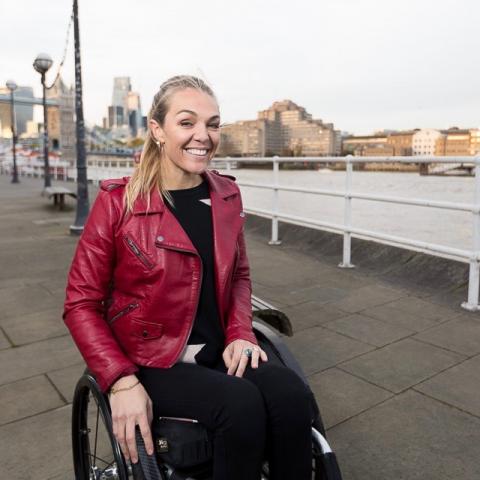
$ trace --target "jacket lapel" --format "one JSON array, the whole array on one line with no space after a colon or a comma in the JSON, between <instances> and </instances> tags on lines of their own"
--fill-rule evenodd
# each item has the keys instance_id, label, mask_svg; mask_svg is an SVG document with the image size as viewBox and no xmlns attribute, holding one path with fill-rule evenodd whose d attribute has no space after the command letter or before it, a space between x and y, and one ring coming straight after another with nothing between
<instances>
[{"instance_id":1,"label":"jacket lapel","mask_svg":"<svg viewBox=\"0 0 480 480\"><path fill-rule=\"evenodd\" d=\"M210 191L213 232L215 283L219 308L221 314L225 287L235 258L237 237L244 224L244 216L238 192L238 187L231 181L220 175L207 170L202 175L208 182ZM142 215L161 214L160 220L155 239L156 246L189 252L194 254L198 253L188 236L176 218L165 205L158 191L154 190L150 197L150 207L147 212L147 203L145 199L139 197L134 204L133 215Z\"/></svg>"}]
</instances>

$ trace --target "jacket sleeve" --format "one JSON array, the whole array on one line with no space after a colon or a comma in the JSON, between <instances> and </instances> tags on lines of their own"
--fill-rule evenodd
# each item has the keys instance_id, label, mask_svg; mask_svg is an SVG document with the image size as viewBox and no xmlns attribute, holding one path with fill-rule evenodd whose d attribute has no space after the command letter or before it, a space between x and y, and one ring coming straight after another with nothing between
<instances>
[{"instance_id":1,"label":"jacket sleeve","mask_svg":"<svg viewBox=\"0 0 480 480\"><path fill-rule=\"evenodd\" d=\"M237 242L238 248L238 255L235 269L233 273L230 303L227 316L226 335L226 345L237 339L247 340L255 344L258 344L252 328L252 311L251 296L252 292L249 263L246 252L246 248L243 227L239 234Z\"/></svg>"},{"instance_id":2,"label":"jacket sleeve","mask_svg":"<svg viewBox=\"0 0 480 480\"><path fill-rule=\"evenodd\" d=\"M136 372L137 368L121 349L104 317L104 304L108 295L115 259L115 248L114 231L120 215L112 201L112 196L119 193L100 190L92 208L77 246L68 276L63 318L89 368L95 376L102 390L106 391L118 377Z\"/></svg>"}]
</instances>

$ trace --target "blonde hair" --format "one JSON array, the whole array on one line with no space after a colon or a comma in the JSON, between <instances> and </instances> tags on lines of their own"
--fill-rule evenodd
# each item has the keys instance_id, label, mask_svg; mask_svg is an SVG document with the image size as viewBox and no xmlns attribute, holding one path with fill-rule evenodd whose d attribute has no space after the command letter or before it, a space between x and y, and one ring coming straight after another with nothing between
<instances>
[{"instance_id":1,"label":"blonde hair","mask_svg":"<svg viewBox=\"0 0 480 480\"><path fill-rule=\"evenodd\" d=\"M139 165L137 164L129 182L126 187L124 197L125 213L132 213L135 200L140 197L147 198L147 212L150 206L150 194L156 187L160 195L165 197L169 203L173 205L173 200L168 191L164 188L162 174L162 150L157 144L149 125L151 119L155 120L162 128L167 113L170 107L170 100L175 92L189 88L193 88L203 92L209 95L216 100L216 98L212 90L204 81L197 77L186 75L179 75L170 78L161 85L159 91L155 94L152 105L147 118L147 123L148 133L141 153Z\"/></svg>"}]
</instances>

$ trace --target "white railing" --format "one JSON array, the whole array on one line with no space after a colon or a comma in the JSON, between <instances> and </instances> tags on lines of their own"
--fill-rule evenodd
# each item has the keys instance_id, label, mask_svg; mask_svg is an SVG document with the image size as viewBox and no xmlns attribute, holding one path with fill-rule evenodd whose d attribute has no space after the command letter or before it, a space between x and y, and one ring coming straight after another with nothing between
<instances>
[{"instance_id":1,"label":"white railing","mask_svg":"<svg viewBox=\"0 0 480 480\"><path fill-rule=\"evenodd\" d=\"M479 310L480 264L480 157L359 157L349 156L345 157L269 157L215 158L214 162L221 168L235 168L242 163L263 163L272 165L272 183L237 181L240 186L272 190L272 209L245 207L245 211L271 219L271 236L269 244L274 245L280 244L277 222L281 221L316 229L337 232L343 234L343 258L339 266L343 268L352 268L351 257L351 240L352 236L456 260L469 264L468 300L462 303L462 307L472 311ZM352 191L353 171L353 163L379 163L474 164L475 186L473 203L463 203L391 196L356 192ZM465 212L470 212L472 216L473 237L471 250L461 249L424 241L417 240L352 226L352 203L354 199ZM312 163L316 164L345 163L345 189L340 191L282 185L279 182L279 163ZM294 192L344 198L344 214L343 223L333 223L286 213L279 211L279 196L281 191ZM118 167L116 161L104 161L88 166L88 179L97 184L102 179L119 177L131 174L132 167ZM77 169L60 167L57 171L54 167L52 173L54 178L76 180ZM22 175L43 176L43 169L39 166L31 172L21 171ZM4 163L1 173L10 173Z\"/></svg>"},{"instance_id":2,"label":"white railing","mask_svg":"<svg viewBox=\"0 0 480 480\"><path fill-rule=\"evenodd\" d=\"M343 268L352 268L351 257L351 236L372 240L380 243L397 246L459 261L469 263L468 301L462 303L462 307L472 311L479 310L480 260L480 157L360 157L348 156L346 157L279 157L265 158L251 157L234 159L236 163L272 163L272 183L266 183L237 181L240 186L272 190L272 210L250 207L244 208L248 212L272 219L270 244L276 245L281 243L278 236L278 220L317 229L343 233L343 259L339 266ZM442 163L459 164L466 163L475 165L475 189L473 203L462 203L390 196L356 192L352 191L353 163L374 163ZM354 199L459 211L472 213L473 234L472 249L466 250L424 241L392 235L352 226L352 203ZM320 164L329 163L345 163L345 189L341 191L283 185L279 184L279 163L300 163ZM344 215L343 224L320 221L316 219L279 212L279 195L281 191L296 192L344 198ZM219 159L227 163L234 160L227 158Z\"/></svg>"}]
</instances>

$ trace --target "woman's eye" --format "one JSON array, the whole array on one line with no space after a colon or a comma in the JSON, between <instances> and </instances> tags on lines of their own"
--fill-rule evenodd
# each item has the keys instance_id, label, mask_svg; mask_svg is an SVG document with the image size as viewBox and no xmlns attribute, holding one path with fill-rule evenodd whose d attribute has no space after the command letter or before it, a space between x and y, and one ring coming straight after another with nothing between
<instances>
[{"instance_id":1,"label":"woman's eye","mask_svg":"<svg viewBox=\"0 0 480 480\"><path fill-rule=\"evenodd\" d=\"M216 124L211 124L213 125L208 126L213 129L217 129L220 128L220 125Z\"/></svg>"},{"instance_id":2,"label":"woman's eye","mask_svg":"<svg viewBox=\"0 0 480 480\"><path fill-rule=\"evenodd\" d=\"M181 124L183 126L191 126L192 124L191 122L187 121L182 121Z\"/></svg>"}]
</instances>

